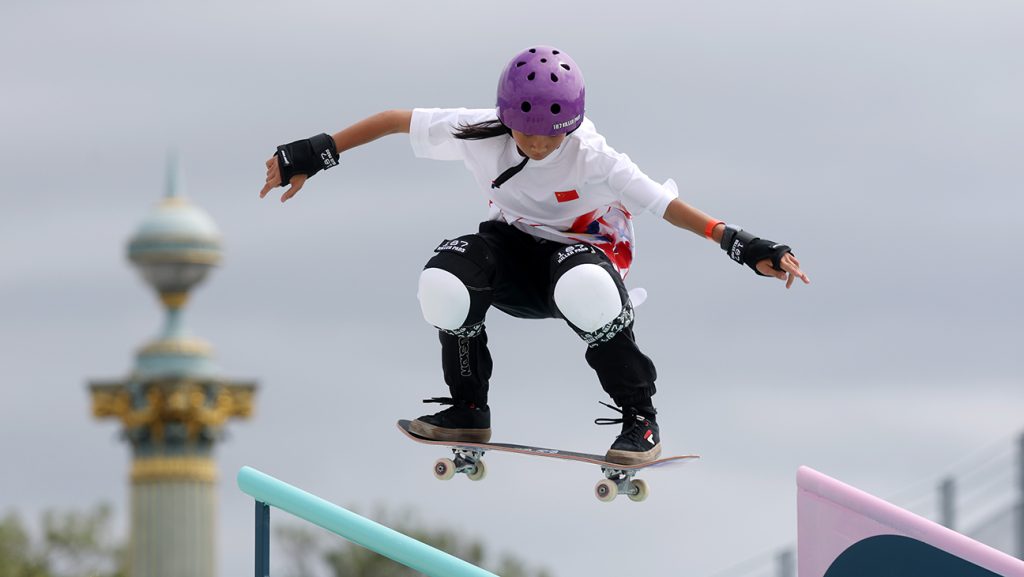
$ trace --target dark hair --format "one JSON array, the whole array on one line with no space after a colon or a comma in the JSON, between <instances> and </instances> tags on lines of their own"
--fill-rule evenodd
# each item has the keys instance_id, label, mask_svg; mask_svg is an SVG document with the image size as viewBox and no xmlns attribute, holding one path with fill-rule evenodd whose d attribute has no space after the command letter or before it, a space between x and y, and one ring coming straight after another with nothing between
<instances>
[{"instance_id":1,"label":"dark hair","mask_svg":"<svg viewBox=\"0 0 1024 577\"><path fill-rule=\"evenodd\" d=\"M511 129L506 126L499 120L495 119L471 124L460 124L452 133L455 138L469 140L478 140L492 138L512 134Z\"/></svg>"}]
</instances>

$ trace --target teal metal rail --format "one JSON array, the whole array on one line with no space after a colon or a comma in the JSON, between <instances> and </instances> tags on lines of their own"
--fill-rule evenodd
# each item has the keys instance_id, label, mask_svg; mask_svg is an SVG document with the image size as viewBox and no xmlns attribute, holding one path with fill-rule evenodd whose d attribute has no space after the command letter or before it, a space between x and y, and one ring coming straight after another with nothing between
<instances>
[{"instance_id":1,"label":"teal metal rail","mask_svg":"<svg viewBox=\"0 0 1024 577\"><path fill-rule=\"evenodd\" d=\"M352 512L250 467L243 467L236 476L239 489L256 499L256 577L269 577L269 507L275 507L321 527L357 544L431 577L498 577L492 573Z\"/></svg>"}]
</instances>

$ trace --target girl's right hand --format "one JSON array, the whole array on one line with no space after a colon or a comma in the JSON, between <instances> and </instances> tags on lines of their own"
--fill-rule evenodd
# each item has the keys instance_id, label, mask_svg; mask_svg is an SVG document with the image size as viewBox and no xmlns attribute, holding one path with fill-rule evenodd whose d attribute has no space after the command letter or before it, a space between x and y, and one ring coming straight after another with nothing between
<instances>
[{"instance_id":1,"label":"girl's right hand","mask_svg":"<svg viewBox=\"0 0 1024 577\"><path fill-rule=\"evenodd\" d=\"M260 198L264 198L271 189L281 185L281 179L279 167L276 155L270 157L266 162L266 182L260 193ZM285 202L291 198L303 187L305 182L309 176L305 174L295 174L289 181L290 186L281 197L281 202Z\"/></svg>"}]
</instances>

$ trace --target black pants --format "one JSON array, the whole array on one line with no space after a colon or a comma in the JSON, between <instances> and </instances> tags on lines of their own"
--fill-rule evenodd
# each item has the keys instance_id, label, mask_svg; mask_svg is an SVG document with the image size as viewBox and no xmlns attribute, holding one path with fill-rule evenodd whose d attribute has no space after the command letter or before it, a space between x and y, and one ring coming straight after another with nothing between
<instances>
[{"instance_id":1,"label":"black pants","mask_svg":"<svg viewBox=\"0 0 1024 577\"><path fill-rule=\"evenodd\" d=\"M464 326L454 331L439 330L444 378L453 398L486 406L492 363L483 321L488 308L492 306L514 317L532 319L563 318L555 304L553 296L555 284L562 275L574 266L586 263L597 264L607 271L616 284L623 307L621 314L606 326L589 334L567 322L588 344L586 360L595 371L603 388L619 406L630 405L648 406L655 391L656 370L651 360L638 349L632 329L633 310L621 277L602 252L586 244L569 245L538 239L502 222L488 221L480 224L479 233L444 241L424 268L441 268L459 277L469 289L471 300L470 311Z\"/></svg>"}]
</instances>

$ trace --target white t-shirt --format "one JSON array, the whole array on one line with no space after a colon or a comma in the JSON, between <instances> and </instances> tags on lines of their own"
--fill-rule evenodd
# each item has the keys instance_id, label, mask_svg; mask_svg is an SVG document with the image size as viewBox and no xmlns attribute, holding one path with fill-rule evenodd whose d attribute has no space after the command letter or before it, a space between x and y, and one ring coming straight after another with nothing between
<instances>
[{"instance_id":1,"label":"white t-shirt","mask_svg":"<svg viewBox=\"0 0 1024 577\"><path fill-rule=\"evenodd\" d=\"M492 181L505 170L523 161L511 136L478 140L463 140L454 138L453 131L459 126L497 119L495 109L417 109L413 111L410 132L411 145L416 156L440 160L462 160L473 175L490 204L490 220L502 220L534 236L564 243L586 242L602 250L624 277L636 252L630 214L646 211L661 217L672 200L678 197L677 187L671 179L660 185L648 177L627 156L612 149L587 117L558 148L542 160L529 160L521 171L498 188L491 188Z\"/></svg>"}]
</instances>

